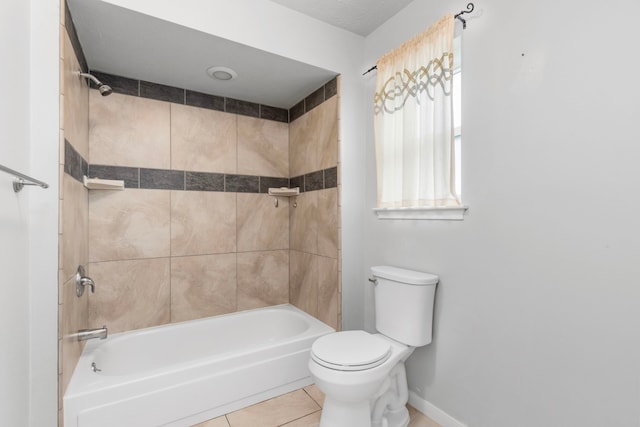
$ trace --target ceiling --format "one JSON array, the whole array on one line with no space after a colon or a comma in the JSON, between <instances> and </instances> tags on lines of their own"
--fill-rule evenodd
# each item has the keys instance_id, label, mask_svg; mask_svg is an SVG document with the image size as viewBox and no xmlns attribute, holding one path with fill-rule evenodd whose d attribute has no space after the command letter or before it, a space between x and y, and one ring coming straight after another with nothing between
<instances>
[{"instance_id":1,"label":"ceiling","mask_svg":"<svg viewBox=\"0 0 640 427\"><path fill-rule=\"evenodd\" d=\"M366 36L414 0L270 0L274 2L329 24L342 28L359 35Z\"/></svg>"},{"instance_id":2,"label":"ceiling","mask_svg":"<svg viewBox=\"0 0 640 427\"><path fill-rule=\"evenodd\" d=\"M121 76L282 108L289 108L337 75L336 71L326 70L162 20L99 0L67 0L68 5L90 69ZM407 5L412 0L271 0L276 3L333 25L361 35L367 34ZM238 78L228 81L217 81L207 75L206 69L213 66L226 66L237 72Z\"/></svg>"}]
</instances>

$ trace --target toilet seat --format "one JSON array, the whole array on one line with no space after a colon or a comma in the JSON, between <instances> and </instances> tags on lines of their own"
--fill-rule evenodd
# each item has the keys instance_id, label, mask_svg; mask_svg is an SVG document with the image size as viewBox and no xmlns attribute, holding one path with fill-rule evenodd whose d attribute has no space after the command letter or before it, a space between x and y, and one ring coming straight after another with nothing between
<instances>
[{"instance_id":1,"label":"toilet seat","mask_svg":"<svg viewBox=\"0 0 640 427\"><path fill-rule=\"evenodd\" d=\"M391 346L389 342L375 335L370 334L364 331L344 331L326 335L316 340L312 346L311 353L312 360L321 365L328 368L341 371L360 371L370 369L380 365L386 361L391 355Z\"/></svg>"}]
</instances>

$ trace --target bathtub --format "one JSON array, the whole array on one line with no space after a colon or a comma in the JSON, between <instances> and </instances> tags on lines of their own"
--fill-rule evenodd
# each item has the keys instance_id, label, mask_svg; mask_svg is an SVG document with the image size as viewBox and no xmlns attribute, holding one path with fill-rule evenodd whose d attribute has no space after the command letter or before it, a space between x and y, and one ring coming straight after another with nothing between
<instances>
[{"instance_id":1,"label":"bathtub","mask_svg":"<svg viewBox=\"0 0 640 427\"><path fill-rule=\"evenodd\" d=\"M311 346L315 339L335 330L293 306L281 305L110 335L107 339L87 342L64 396L64 427L190 426L275 396L312 384L307 365Z\"/></svg>"}]
</instances>

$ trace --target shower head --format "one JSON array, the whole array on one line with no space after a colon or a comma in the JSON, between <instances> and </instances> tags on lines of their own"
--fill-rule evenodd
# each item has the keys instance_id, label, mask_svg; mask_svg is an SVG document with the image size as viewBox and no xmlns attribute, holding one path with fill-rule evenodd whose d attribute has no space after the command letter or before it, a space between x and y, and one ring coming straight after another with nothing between
<instances>
[{"instance_id":1,"label":"shower head","mask_svg":"<svg viewBox=\"0 0 640 427\"><path fill-rule=\"evenodd\" d=\"M103 84L97 88L102 96L106 96L110 95L113 91L113 89L109 86L105 84Z\"/></svg>"},{"instance_id":2,"label":"shower head","mask_svg":"<svg viewBox=\"0 0 640 427\"><path fill-rule=\"evenodd\" d=\"M92 74L80 72L79 75L82 77L89 79L95 83L98 87L99 92L102 96L106 96L110 95L113 91L113 89L109 86L105 84L104 84L94 76Z\"/></svg>"}]
</instances>

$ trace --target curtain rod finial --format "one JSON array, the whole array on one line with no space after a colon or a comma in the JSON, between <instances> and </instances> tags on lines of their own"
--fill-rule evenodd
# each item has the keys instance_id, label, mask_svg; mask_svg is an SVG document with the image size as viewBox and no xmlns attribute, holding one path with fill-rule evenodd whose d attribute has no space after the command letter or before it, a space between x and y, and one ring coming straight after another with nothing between
<instances>
[{"instance_id":1,"label":"curtain rod finial","mask_svg":"<svg viewBox=\"0 0 640 427\"><path fill-rule=\"evenodd\" d=\"M475 7L473 3L468 3L466 9L468 10L464 10L455 15L454 16L455 19L459 19L463 24L463 29L466 29L466 20L461 17L464 14L473 12Z\"/></svg>"},{"instance_id":2,"label":"curtain rod finial","mask_svg":"<svg viewBox=\"0 0 640 427\"><path fill-rule=\"evenodd\" d=\"M377 65L375 65L369 69L362 74L363 76L371 72L372 71L377 69Z\"/></svg>"}]
</instances>

